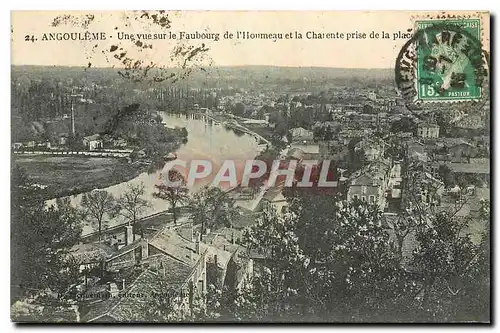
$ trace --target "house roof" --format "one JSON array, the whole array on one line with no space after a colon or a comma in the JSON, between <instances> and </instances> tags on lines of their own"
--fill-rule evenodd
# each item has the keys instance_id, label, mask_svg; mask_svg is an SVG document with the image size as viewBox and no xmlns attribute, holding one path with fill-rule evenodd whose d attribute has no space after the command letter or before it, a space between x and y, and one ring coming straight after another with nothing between
<instances>
[{"instance_id":1,"label":"house roof","mask_svg":"<svg viewBox=\"0 0 500 333\"><path fill-rule=\"evenodd\" d=\"M475 129L482 128L484 124L484 118L479 114L469 114L457 120L454 124L457 127L462 128L466 128Z\"/></svg>"},{"instance_id":2,"label":"house roof","mask_svg":"<svg viewBox=\"0 0 500 333\"><path fill-rule=\"evenodd\" d=\"M240 215L239 215L234 219L232 223L232 227L235 229L239 229L240 230L245 228L254 224L255 224L256 219L262 214L259 212L256 213L252 212L246 212Z\"/></svg>"},{"instance_id":3,"label":"house roof","mask_svg":"<svg viewBox=\"0 0 500 333\"><path fill-rule=\"evenodd\" d=\"M298 148L292 148L288 151L287 155L290 157L291 157L295 158L299 160L303 159L304 155L304 151L302 149Z\"/></svg>"},{"instance_id":4,"label":"house roof","mask_svg":"<svg viewBox=\"0 0 500 333\"><path fill-rule=\"evenodd\" d=\"M182 237L174 230L166 228L160 232L155 235L148 243L163 252L173 257L182 262L190 264L194 264L200 259L200 254L196 254L195 243L186 239Z\"/></svg>"},{"instance_id":5,"label":"house roof","mask_svg":"<svg viewBox=\"0 0 500 333\"><path fill-rule=\"evenodd\" d=\"M269 123L265 120L253 119L248 119L250 120L246 120L241 123L245 124L267 124Z\"/></svg>"},{"instance_id":6,"label":"house roof","mask_svg":"<svg viewBox=\"0 0 500 333\"><path fill-rule=\"evenodd\" d=\"M490 160L490 158L470 158L470 163L487 164L489 164Z\"/></svg>"},{"instance_id":7,"label":"house roof","mask_svg":"<svg viewBox=\"0 0 500 333\"><path fill-rule=\"evenodd\" d=\"M282 188L280 187L272 187L267 190L262 199L270 202L279 202L285 199L282 193Z\"/></svg>"},{"instance_id":8,"label":"house roof","mask_svg":"<svg viewBox=\"0 0 500 333\"><path fill-rule=\"evenodd\" d=\"M385 173L389 170L390 166L383 161L375 161L370 164L352 175L350 185L372 185L376 184L377 185L381 185L385 178Z\"/></svg>"},{"instance_id":9,"label":"house roof","mask_svg":"<svg viewBox=\"0 0 500 333\"><path fill-rule=\"evenodd\" d=\"M166 255L158 255L153 257L149 258L149 262L155 266L152 268L144 268L134 281L123 291L117 296L87 305L88 312L82 317L82 321L87 322L96 320L103 317L108 317L118 322L135 321L148 320L147 308L145 306L150 299L155 297L159 294L164 294L168 292L178 292L192 274L193 268Z\"/></svg>"},{"instance_id":10,"label":"house roof","mask_svg":"<svg viewBox=\"0 0 500 333\"><path fill-rule=\"evenodd\" d=\"M319 152L319 144L307 144L293 143L291 146L291 151L294 149L298 149L301 151L306 154L318 154Z\"/></svg>"},{"instance_id":11,"label":"house roof","mask_svg":"<svg viewBox=\"0 0 500 333\"><path fill-rule=\"evenodd\" d=\"M242 234L242 230L237 230L230 228L225 227L219 230L217 236L211 240L210 245L228 252L233 253L242 248L242 246L238 244L233 244L232 242L233 238L238 238Z\"/></svg>"},{"instance_id":12,"label":"house roof","mask_svg":"<svg viewBox=\"0 0 500 333\"><path fill-rule=\"evenodd\" d=\"M467 145L472 146L469 141L463 138L443 138L439 139L439 142L448 147L452 147L460 145Z\"/></svg>"},{"instance_id":13,"label":"house roof","mask_svg":"<svg viewBox=\"0 0 500 333\"><path fill-rule=\"evenodd\" d=\"M145 309L144 304L155 292L161 292L158 281L158 275L146 269L142 273L134 284L127 291L127 292L112 298L102 301L94 303L89 305L89 310L82 318L82 322L89 322L97 320L102 317L107 317L112 319L110 321L124 322L137 320L139 315L143 314ZM132 292L136 295L140 295L143 297L126 296Z\"/></svg>"},{"instance_id":14,"label":"house roof","mask_svg":"<svg viewBox=\"0 0 500 333\"><path fill-rule=\"evenodd\" d=\"M221 246L219 247L221 243L217 240L224 237L218 236L212 240L212 244L201 243L201 247L203 251L207 250L207 262L211 263L215 263L214 260L214 256L217 255L217 266L220 268L226 268L228 263L231 258L232 254L231 252L227 251ZM222 238L221 240L223 243L224 241Z\"/></svg>"},{"instance_id":15,"label":"house roof","mask_svg":"<svg viewBox=\"0 0 500 333\"><path fill-rule=\"evenodd\" d=\"M116 250L104 244L94 243L88 243L86 244L78 244L72 247L69 252L69 255L73 257L78 263L83 264L91 263L100 261L110 257L116 254Z\"/></svg>"},{"instance_id":16,"label":"house roof","mask_svg":"<svg viewBox=\"0 0 500 333\"><path fill-rule=\"evenodd\" d=\"M98 134L92 134L94 135L87 136L82 139L89 141L98 140L100 139L100 135Z\"/></svg>"},{"instance_id":17,"label":"house roof","mask_svg":"<svg viewBox=\"0 0 500 333\"><path fill-rule=\"evenodd\" d=\"M423 122L417 125L419 126L417 127L422 128L439 128L439 126L437 124L428 122Z\"/></svg>"},{"instance_id":18,"label":"house roof","mask_svg":"<svg viewBox=\"0 0 500 333\"><path fill-rule=\"evenodd\" d=\"M415 151L411 152L411 157L423 162L427 162L428 161L428 157L426 153L416 152L418 151Z\"/></svg>"},{"instance_id":19,"label":"house roof","mask_svg":"<svg viewBox=\"0 0 500 333\"><path fill-rule=\"evenodd\" d=\"M453 172L458 173L463 173L484 174L489 174L490 172L490 167L489 163L448 163L450 164L446 164L451 168Z\"/></svg>"},{"instance_id":20,"label":"house roof","mask_svg":"<svg viewBox=\"0 0 500 333\"><path fill-rule=\"evenodd\" d=\"M158 274L160 274L165 281L169 286L174 287L178 287L182 286L191 275L193 271L193 267L185 263L176 260L166 255L161 255L157 256L154 256L149 259L149 263L154 266Z\"/></svg>"},{"instance_id":21,"label":"house roof","mask_svg":"<svg viewBox=\"0 0 500 333\"><path fill-rule=\"evenodd\" d=\"M291 131L292 136L295 137L306 137L313 136L313 134L312 132L305 129L301 127L297 127L299 128L293 128Z\"/></svg>"},{"instance_id":22,"label":"house roof","mask_svg":"<svg viewBox=\"0 0 500 333\"><path fill-rule=\"evenodd\" d=\"M379 140L366 137L364 137L354 146L358 148L368 149L372 148L377 149L379 149L384 146L384 141L379 139Z\"/></svg>"}]
</instances>

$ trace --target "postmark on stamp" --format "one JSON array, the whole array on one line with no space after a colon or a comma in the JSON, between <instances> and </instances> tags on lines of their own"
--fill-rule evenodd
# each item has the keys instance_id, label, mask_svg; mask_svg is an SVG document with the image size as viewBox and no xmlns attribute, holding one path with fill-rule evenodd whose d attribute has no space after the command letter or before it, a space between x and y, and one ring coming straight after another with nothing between
<instances>
[{"instance_id":1,"label":"postmark on stamp","mask_svg":"<svg viewBox=\"0 0 500 333\"><path fill-rule=\"evenodd\" d=\"M468 102L477 103L485 100L487 93L487 87L488 69L486 56L481 43L481 21L477 18L461 18L451 19L442 19L416 20L415 25L415 32L413 36L404 46L398 56L395 69L396 81L399 90L407 101L414 104L431 103L437 103Z\"/></svg>"}]
</instances>

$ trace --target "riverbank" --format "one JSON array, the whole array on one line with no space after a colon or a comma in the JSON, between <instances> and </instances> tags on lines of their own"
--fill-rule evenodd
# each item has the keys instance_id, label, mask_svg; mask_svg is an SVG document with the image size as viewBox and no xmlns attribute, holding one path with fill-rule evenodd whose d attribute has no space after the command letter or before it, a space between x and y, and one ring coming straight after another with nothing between
<instances>
[{"instance_id":1,"label":"riverbank","mask_svg":"<svg viewBox=\"0 0 500 333\"><path fill-rule=\"evenodd\" d=\"M90 191L94 189L100 189L128 181L135 178L142 173L147 172L152 164L146 161L140 161L129 163L125 159L109 158L80 157L38 156L26 156L12 155L12 162L17 164L25 170L29 179L43 189L42 193L43 199L47 200L55 198L74 195Z\"/></svg>"}]
</instances>

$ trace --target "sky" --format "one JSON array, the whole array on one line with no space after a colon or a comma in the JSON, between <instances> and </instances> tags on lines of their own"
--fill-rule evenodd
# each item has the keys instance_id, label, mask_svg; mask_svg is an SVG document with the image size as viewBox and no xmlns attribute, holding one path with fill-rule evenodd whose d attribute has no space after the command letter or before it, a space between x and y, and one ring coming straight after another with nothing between
<instances>
[{"instance_id":1,"label":"sky","mask_svg":"<svg viewBox=\"0 0 500 333\"><path fill-rule=\"evenodd\" d=\"M112 45L117 45L127 51L127 56L160 66L178 67L178 57L172 60L172 52L180 45L185 47L205 45L208 49L202 56L192 59L200 65L231 66L256 65L303 67L374 68L393 68L399 51L409 38L393 38L395 33L401 32L405 33L414 26L414 21L428 15L434 17L442 12L374 11L370 12L350 11L323 11L240 12L223 11L217 12L199 11L167 12L171 25L167 30L141 16L141 12L108 11L84 12L28 11L12 11L11 16L11 64L16 65L85 66L89 63L94 67L123 66L109 51ZM206 40L150 40L151 49L138 48L128 40L118 40L118 32L130 34L147 33L175 33L179 37L180 32L220 33L220 41ZM89 41L42 41L44 33L66 32L104 32L107 40ZM302 33L304 39L261 40L222 39L225 31L235 34L238 30L253 33L279 33L295 35L296 31ZM344 39L306 39L306 32L325 33L344 33ZM489 48L489 21L488 14L471 13L475 16L481 15L484 34L484 42ZM372 32L382 35L383 31L389 34L389 39L369 38ZM87 15L93 15L94 19L86 28L81 25ZM365 39L358 38L346 39L347 34L367 34ZM61 22L56 28L50 25L57 16ZM33 36L37 41L25 40L26 36Z\"/></svg>"}]
</instances>

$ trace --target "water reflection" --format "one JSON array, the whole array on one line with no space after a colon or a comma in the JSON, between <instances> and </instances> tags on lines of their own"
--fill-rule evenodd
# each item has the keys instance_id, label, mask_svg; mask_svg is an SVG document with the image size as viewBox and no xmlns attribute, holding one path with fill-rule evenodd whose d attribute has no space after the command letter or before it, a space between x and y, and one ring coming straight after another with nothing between
<instances>
[{"instance_id":1,"label":"water reflection","mask_svg":"<svg viewBox=\"0 0 500 333\"><path fill-rule=\"evenodd\" d=\"M199 115L172 115L164 112L160 112L164 123L168 127L186 127L188 134L188 142L180 147L177 153L178 159L188 162L195 159L211 160L215 173L225 160L231 159L237 161L244 161L248 159L252 159L259 153L260 149L258 143L252 136L237 134L233 130L226 129L224 125ZM165 201L152 197L155 190L155 185L160 182L162 172L171 167L172 162L168 162L163 169L151 174L143 173L137 177L127 182L111 186L105 189L116 197L119 197L127 188L127 184L138 184L143 183L146 191L145 199L149 201L152 206L144 213L147 215L167 209L168 205ZM198 182L189 190L196 191L209 182ZM73 205L79 205L82 195L72 196L71 200ZM84 226L83 235L95 231L91 226ZM117 217L113 224L125 222Z\"/></svg>"}]
</instances>

